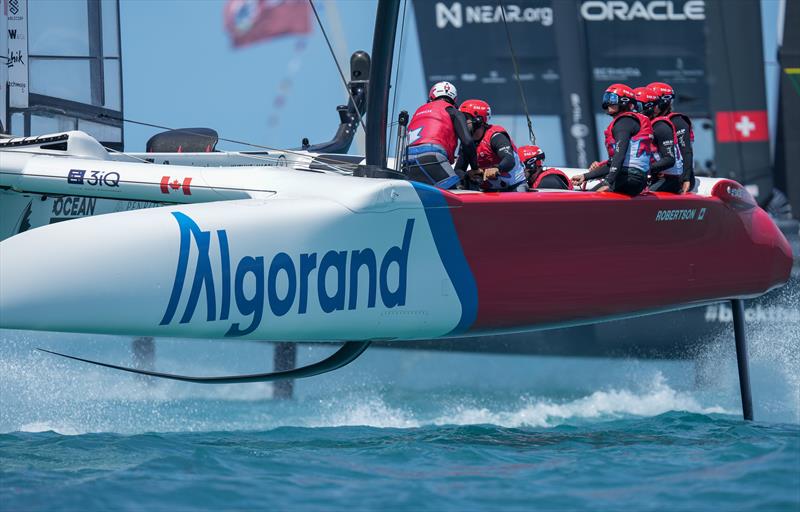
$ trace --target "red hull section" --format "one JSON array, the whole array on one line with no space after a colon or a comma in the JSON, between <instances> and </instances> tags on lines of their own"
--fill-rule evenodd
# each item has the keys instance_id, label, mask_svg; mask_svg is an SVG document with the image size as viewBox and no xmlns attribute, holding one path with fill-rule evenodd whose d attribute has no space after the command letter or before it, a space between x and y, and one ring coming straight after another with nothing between
<instances>
[{"instance_id":1,"label":"red hull section","mask_svg":"<svg viewBox=\"0 0 800 512\"><path fill-rule=\"evenodd\" d=\"M793 257L788 242L769 217L737 182L725 180L716 185L711 196L650 193L633 198L612 193L560 193L556 192L460 194L445 193L457 234L477 285L478 313L470 332L508 329L521 330L526 326L565 324L591 318L619 316L639 311L651 311L721 299L759 295L789 280Z\"/></svg>"}]
</instances>

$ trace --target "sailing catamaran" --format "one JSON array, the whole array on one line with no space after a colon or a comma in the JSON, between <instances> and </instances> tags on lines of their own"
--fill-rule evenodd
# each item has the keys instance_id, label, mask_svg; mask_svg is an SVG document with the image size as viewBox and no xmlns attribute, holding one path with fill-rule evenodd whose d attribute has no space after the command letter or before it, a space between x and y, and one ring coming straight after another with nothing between
<instances>
[{"instance_id":1,"label":"sailing catamaran","mask_svg":"<svg viewBox=\"0 0 800 512\"><path fill-rule=\"evenodd\" d=\"M193 377L93 363L152 376L204 383L252 382L312 376L339 368L358 357L374 340L395 342L548 329L698 306L729 299L733 301L744 415L752 419L741 299L759 296L789 280L793 252L778 228L743 186L729 179L699 178L695 193L683 196L650 193L634 198L606 192L483 193L442 190L409 181L387 159L386 135L390 73L399 0L379 1L370 74L366 89L366 159L334 161L310 149L261 155L275 165L264 167L176 165L180 152L168 163L155 163L155 156L111 154L87 134L74 132L0 142L0 205L21 208L16 227L24 225L24 205L38 197L57 195L169 205L82 218L13 233L0 244L0 328L112 334L346 343L326 361L284 372L217 377ZM594 229L586 223L625 216L628 230ZM643 272L655 259L661 263L659 274ZM595 262L600 271L584 269L586 261ZM60 253L50 252L56 240Z\"/></svg>"}]
</instances>

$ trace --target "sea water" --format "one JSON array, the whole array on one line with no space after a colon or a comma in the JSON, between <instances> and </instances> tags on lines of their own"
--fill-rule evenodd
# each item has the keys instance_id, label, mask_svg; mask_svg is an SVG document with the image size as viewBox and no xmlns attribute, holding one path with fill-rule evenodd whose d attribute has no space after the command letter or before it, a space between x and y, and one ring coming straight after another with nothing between
<instances>
[{"instance_id":1,"label":"sea water","mask_svg":"<svg viewBox=\"0 0 800 512\"><path fill-rule=\"evenodd\" d=\"M750 347L756 422L743 422L731 333L707 341L691 361L667 361L462 354L370 348L358 361L335 373L296 382L294 400L271 400L271 384L207 386L145 379L36 352L37 346L130 365L130 339L0 330L0 510L433 510L800 510L800 332L773 331L764 326L751 330ZM208 375L271 370L273 349L269 344L235 341L157 340L155 365L159 370ZM332 352L333 346L303 346L298 353L299 363L309 363Z\"/></svg>"}]
</instances>

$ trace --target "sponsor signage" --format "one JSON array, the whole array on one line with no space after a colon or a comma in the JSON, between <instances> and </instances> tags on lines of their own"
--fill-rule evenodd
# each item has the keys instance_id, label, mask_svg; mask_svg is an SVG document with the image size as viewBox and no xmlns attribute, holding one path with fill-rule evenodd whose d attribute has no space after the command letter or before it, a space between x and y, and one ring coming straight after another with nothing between
<instances>
[{"instance_id":1,"label":"sponsor signage","mask_svg":"<svg viewBox=\"0 0 800 512\"><path fill-rule=\"evenodd\" d=\"M7 56L8 51L7 49L8 41L11 37L11 33L7 28L8 15L5 0L0 0L4 6L3 12L0 15L0 126L0 132L7 132L7 88L8 84L7 67L2 59Z\"/></svg>"},{"instance_id":2,"label":"sponsor signage","mask_svg":"<svg viewBox=\"0 0 800 512\"><path fill-rule=\"evenodd\" d=\"M588 21L612 21L616 20L623 21L641 20L652 21L705 21L705 0L689 0L684 3L667 0L637 1L629 2L614 0L587 0L582 3L580 11L583 18Z\"/></svg>"},{"instance_id":3,"label":"sponsor signage","mask_svg":"<svg viewBox=\"0 0 800 512\"><path fill-rule=\"evenodd\" d=\"M310 313L334 314L338 311L376 308L380 305L388 309L405 306L408 275L408 260L415 220L407 219L404 231L398 234L398 244L390 247L384 254L369 247L352 250L330 250L322 254L315 252L292 254L284 252L267 255L245 255L237 260L230 255L236 252L225 229L204 231L191 217L179 212L172 212L180 230L179 254L172 291L160 325L185 324L193 321L226 322L235 310L245 321L231 322L225 337L246 336L259 327L265 315L280 317L289 314L304 315ZM359 279L367 279L366 293L359 294ZM205 298L205 316L197 310L201 295ZM218 245L219 261L212 257L212 245ZM190 265L190 252L196 254L194 265Z\"/></svg>"},{"instance_id":4,"label":"sponsor signage","mask_svg":"<svg viewBox=\"0 0 800 512\"><path fill-rule=\"evenodd\" d=\"M685 221L699 220L700 221L704 220L707 211L706 207L698 209L676 209L658 210L655 219L656 222Z\"/></svg>"},{"instance_id":5,"label":"sponsor signage","mask_svg":"<svg viewBox=\"0 0 800 512\"><path fill-rule=\"evenodd\" d=\"M1 35L7 39L6 55L2 55L5 62L8 97L8 106L14 108L28 108L28 63L27 24L27 0L3 0L4 6L4 15L6 20L5 29L7 33Z\"/></svg>"},{"instance_id":6,"label":"sponsor signage","mask_svg":"<svg viewBox=\"0 0 800 512\"><path fill-rule=\"evenodd\" d=\"M163 206L165 203L146 201L133 201L81 196L71 196L51 196L39 198L28 203L13 228L12 233L19 233L42 226L79 218L118 212L143 209Z\"/></svg>"},{"instance_id":7,"label":"sponsor signage","mask_svg":"<svg viewBox=\"0 0 800 512\"><path fill-rule=\"evenodd\" d=\"M98 198L73 196L67 196L63 197L54 198L51 213L51 223L58 221L67 220L79 217L94 215Z\"/></svg>"},{"instance_id":8,"label":"sponsor signage","mask_svg":"<svg viewBox=\"0 0 800 512\"><path fill-rule=\"evenodd\" d=\"M471 98L480 98L489 102L495 115L523 115L523 108L516 79L503 18L504 13L516 55L522 84L530 112L537 115L560 115L560 75L554 35L554 12L551 0L509 0L503 2L504 12L496 1L488 0L438 1L414 0L414 9L423 57L423 65L428 86L440 80L452 81L457 87L460 101Z\"/></svg>"},{"instance_id":9,"label":"sponsor signage","mask_svg":"<svg viewBox=\"0 0 800 512\"><path fill-rule=\"evenodd\" d=\"M71 185L85 185L95 187L103 187L118 188L120 181L120 174L117 172L89 171L85 170L73 169L68 172L67 179L67 183Z\"/></svg>"},{"instance_id":10,"label":"sponsor signage","mask_svg":"<svg viewBox=\"0 0 800 512\"><path fill-rule=\"evenodd\" d=\"M779 305L771 305L763 306L760 304L745 308L745 322L752 322L785 323L796 324L800 324L800 310L795 307ZM707 306L705 312L704 318L707 323L731 323L733 320L733 313L730 306L724 303Z\"/></svg>"},{"instance_id":11,"label":"sponsor signage","mask_svg":"<svg viewBox=\"0 0 800 512\"><path fill-rule=\"evenodd\" d=\"M706 116L710 113L706 71L706 0L582 0L579 9L581 18L585 21L592 85L592 94L596 112L600 112L600 99L606 87L612 83L619 82L635 87L658 81L670 83L677 92L676 110L694 116Z\"/></svg>"}]
</instances>

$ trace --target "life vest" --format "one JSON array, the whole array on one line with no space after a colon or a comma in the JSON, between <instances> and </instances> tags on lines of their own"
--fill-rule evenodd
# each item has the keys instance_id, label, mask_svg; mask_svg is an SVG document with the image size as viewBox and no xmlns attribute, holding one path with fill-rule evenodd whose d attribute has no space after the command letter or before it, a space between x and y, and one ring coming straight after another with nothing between
<instances>
[{"instance_id":1,"label":"life vest","mask_svg":"<svg viewBox=\"0 0 800 512\"><path fill-rule=\"evenodd\" d=\"M540 183L545 177L550 176L556 176L563 180L566 185L568 190L573 190L573 186L570 179L564 172L559 169L555 168L547 168L540 172L531 185L531 188L539 188Z\"/></svg>"},{"instance_id":2,"label":"life vest","mask_svg":"<svg viewBox=\"0 0 800 512\"><path fill-rule=\"evenodd\" d=\"M689 141L693 143L694 141L694 134L691 119L686 115L681 113L671 112L666 117L673 121L673 126L674 124L673 118L679 117L685 121L689 128ZM677 132L678 131L676 127L676 134L679 140L683 134Z\"/></svg>"},{"instance_id":3,"label":"life vest","mask_svg":"<svg viewBox=\"0 0 800 512\"><path fill-rule=\"evenodd\" d=\"M483 188L490 190L499 190L518 185L526 181L524 167L517 154L517 149L507 132L502 126L496 125L491 125L486 129L482 139L477 146L477 159L479 167L483 169L488 168L495 167L500 163L501 159L494 151L491 146L491 139L494 134L499 133L505 134L510 140L515 161L515 165L510 171L499 173L495 179L489 180L483 182Z\"/></svg>"},{"instance_id":4,"label":"life vest","mask_svg":"<svg viewBox=\"0 0 800 512\"><path fill-rule=\"evenodd\" d=\"M609 164L616 151L617 147L617 142L613 136L613 127L616 122L623 117L632 117L639 122L640 127L637 133L632 136L629 145L628 153L624 158L622 166L637 168L645 172L649 171L650 160L652 152L652 141L653 137L651 124L649 119L642 114L633 112L625 112L618 115L613 119L604 132L605 136L605 142L609 158Z\"/></svg>"},{"instance_id":5,"label":"life vest","mask_svg":"<svg viewBox=\"0 0 800 512\"><path fill-rule=\"evenodd\" d=\"M668 124L672 130L673 140L673 151L675 160L675 164L671 167L661 172L665 175L676 176L681 176L683 173L683 159L678 142L677 129L668 116L661 116L651 120L651 126L654 126L656 122L664 122ZM660 153L656 148L652 153L651 163L654 163L661 159ZM658 141L654 142L658 145Z\"/></svg>"},{"instance_id":6,"label":"life vest","mask_svg":"<svg viewBox=\"0 0 800 512\"><path fill-rule=\"evenodd\" d=\"M455 152L458 141L453 123L446 109L454 106L443 100L434 100L423 105L416 110L408 126L408 147L430 144L438 146L444 150L450 163L455 161Z\"/></svg>"}]
</instances>

